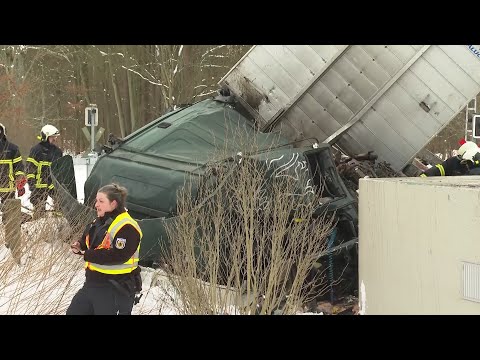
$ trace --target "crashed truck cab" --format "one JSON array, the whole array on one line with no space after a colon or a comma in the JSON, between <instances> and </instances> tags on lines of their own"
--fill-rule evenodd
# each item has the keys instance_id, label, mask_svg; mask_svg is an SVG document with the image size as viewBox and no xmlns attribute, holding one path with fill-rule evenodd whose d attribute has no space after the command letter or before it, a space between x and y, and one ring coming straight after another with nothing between
<instances>
[{"instance_id":1,"label":"crashed truck cab","mask_svg":"<svg viewBox=\"0 0 480 360\"><path fill-rule=\"evenodd\" d=\"M337 172L331 149L328 144L296 148L284 139L278 138L276 147L272 150L271 143L272 134L260 133L256 130L252 121L238 103L221 96L214 99L207 99L181 109L168 113L146 125L125 138L111 142L115 144L108 148L108 152L100 155L84 185L85 198L84 205L77 202L68 185L59 180L65 176L55 172L56 167L52 167L62 210L71 224L78 220L80 213L88 218L96 216L93 207L97 190L104 185L115 181L128 189L127 205L128 211L139 223L144 234L140 254L140 264L144 266L153 266L160 261L161 246L168 243L165 225L175 220L177 205L177 190L184 186L186 179L191 176L201 178L206 176L206 168L216 147L227 148L233 155L239 151L235 132L242 129L246 138L255 138L259 153L243 155L257 161L284 158L275 165L279 167L294 159L307 165L309 174L314 184L320 188L324 188L323 196L330 200L325 204L319 204L317 211L319 216L323 211L335 211L338 222L335 242L330 245L344 251L356 251L357 229L358 218L356 201L345 186ZM355 263L355 257L346 261Z\"/></svg>"}]
</instances>

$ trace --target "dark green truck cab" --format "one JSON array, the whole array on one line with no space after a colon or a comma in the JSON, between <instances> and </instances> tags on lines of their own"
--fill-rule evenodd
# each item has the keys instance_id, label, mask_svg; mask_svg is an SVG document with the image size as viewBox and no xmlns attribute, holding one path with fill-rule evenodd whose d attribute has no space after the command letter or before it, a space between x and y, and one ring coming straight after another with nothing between
<instances>
[{"instance_id":1,"label":"dark green truck cab","mask_svg":"<svg viewBox=\"0 0 480 360\"><path fill-rule=\"evenodd\" d=\"M273 168L296 168L293 163L302 165L309 176L313 185L323 185L328 202L318 205L316 212L334 211L338 220L335 246L347 243L356 244L358 218L356 201L347 189L337 172L331 149L328 144L319 144L314 147L298 148L276 134L259 132L255 129L253 121L247 118L237 104L211 99L207 99L160 117L123 139L99 157L84 185L85 197L84 204L79 204L67 186L58 180L64 176L53 171L61 207L68 220L72 222L79 217L79 213L95 216L93 205L97 190L106 183L117 182L128 189L127 207L129 212L139 223L144 234L140 255L140 265L153 266L160 261L161 244L168 242L165 225L175 220L177 205L177 192L189 178L201 178L206 176L207 165L212 162L212 157L220 147L225 154L234 156L246 146L245 142L255 141L256 152L241 155L254 161L273 163ZM226 157L215 161L229 161Z\"/></svg>"}]
</instances>

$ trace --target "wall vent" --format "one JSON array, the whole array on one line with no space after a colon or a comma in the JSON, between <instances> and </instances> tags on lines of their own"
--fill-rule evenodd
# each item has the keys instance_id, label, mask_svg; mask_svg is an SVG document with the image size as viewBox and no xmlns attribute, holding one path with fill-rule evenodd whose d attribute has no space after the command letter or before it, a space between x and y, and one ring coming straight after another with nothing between
<instances>
[{"instance_id":1,"label":"wall vent","mask_svg":"<svg viewBox=\"0 0 480 360\"><path fill-rule=\"evenodd\" d=\"M462 262L463 268L463 298L471 301L480 302L480 264L464 262Z\"/></svg>"}]
</instances>

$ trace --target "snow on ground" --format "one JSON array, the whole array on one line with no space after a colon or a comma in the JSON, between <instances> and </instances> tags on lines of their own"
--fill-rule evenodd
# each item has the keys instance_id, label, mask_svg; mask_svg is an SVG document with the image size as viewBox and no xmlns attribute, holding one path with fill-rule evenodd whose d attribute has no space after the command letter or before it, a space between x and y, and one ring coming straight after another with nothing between
<instances>
[{"instance_id":1,"label":"snow on ground","mask_svg":"<svg viewBox=\"0 0 480 360\"><path fill-rule=\"evenodd\" d=\"M0 224L0 315L12 314L17 315L29 315L42 314L59 315L64 314L73 296L82 286L85 278L82 257L73 254L70 250L69 243L63 234L69 232L67 220L59 217L50 216L38 220L22 224L22 255L17 259L13 256L11 248L6 248L4 233L4 226ZM132 315L174 315L180 313L176 293L168 279L161 270L143 267L141 272L143 285L141 300L133 309ZM228 313L236 313L232 308Z\"/></svg>"},{"instance_id":2,"label":"snow on ground","mask_svg":"<svg viewBox=\"0 0 480 360\"><path fill-rule=\"evenodd\" d=\"M12 250L5 245L4 226L0 224L0 315L34 315L38 314L49 315L64 315L73 296L82 286L85 278L83 258L71 252L69 244L71 240L64 236L69 233L69 225L64 218L51 216L22 224L22 237L23 247L21 257L17 258L12 254ZM182 313L178 303L178 297L170 282L161 270L142 267L141 273L143 282L142 296L139 304L135 305L132 312L133 315L173 315ZM222 305L222 314L234 314L238 313L233 305ZM222 289L222 296L229 292Z\"/></svg>"},{"instance_id":3,"label":"snow on ground","mask_svg":"<svg viewBox=\"0 0 480 360\"><path fill-rule=\"evenodd\" d=\"M83 258L72 253L69 244L75 239L67 238L71 231L68 222L63 218L48 213L46 217L22 224L21 234L21 252L17 253L6 245L12 239L6 239L4 226L0 224L0 315L9 314L21 315L44 314L57 315L64 314L73 296L83 284L85 276ZM135 305L132 312L133 315L171 315L178 314L178 300L175 291L162 271L149 268L142 268L143 294L139 304ZM78 199L83 202L83 187L87 174L81 167L75 166ZM30 192L27 183L25 195L21 196L22 211L29 213L32 209L32 205L29 200ZM49 197L46 210L52 209L53 200ZM225 312L229 314L237 313L231 305Z\"/></svg>"},{"instance_id":4,"label":"snow on ground","mask_svg":"<svg viewBox=\"0 0 480 360\"><path fill-rule=\"evenodd\" d=\"M49 216L22 225L22 237L23 247L21 257L17 260L5 243L4 226L0 225L0 315L11 314L64 314L73 296L83 284L85 278L83 257L72 254L68 243L62 234L67 233L69 225L64 218ZM177 314L168 299L174 298L174 294L167 294L166 289L167 283L165 277L162 284L160 271L142 267L143 295L139 304L134 307L133 314Z\"/></svg>"}]
</instances>

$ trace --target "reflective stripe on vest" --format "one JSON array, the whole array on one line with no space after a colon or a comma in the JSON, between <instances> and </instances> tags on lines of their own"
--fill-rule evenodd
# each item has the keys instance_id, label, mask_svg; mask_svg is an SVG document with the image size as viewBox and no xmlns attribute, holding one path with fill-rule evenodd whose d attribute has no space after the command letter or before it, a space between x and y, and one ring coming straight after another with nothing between
<instances>
[{"instance_id":1,"label":"reflective stripe on vest","mask_svg":"<svg viewBox=\"0 0 480 360\"><path fill-rule=\"evenodd\" d=\"M16 188L14 180L14 176L23 175L25 175L23 171L16 171L14 175L13 170L13 165L16 163L21 162L22 158L20 157L16 157L18 158L12 159L0 160L0 168L3 169L3 166L6 165L8 166L8 176L9 180L8 183L8 187L2 188L0 188L0 192L4 193L7 192L11 192L15 191Z\"/></svg>"},{"instance_id":2,"label":"reflective stripe on vest","mask_svg":"<svg viewBox=\"0 0 480 360\"><path fill-rule=\"evenodd\" d=\"M33 158L29 156L26 160L27 162L31 162L37 169L36 174L27 174L27 179L31 179L32 178L36 179L35 186L35 188L44 188L53 189L55 184L51 183L53 184L42 183L42 170L44 171L48 171L50 170L45 170L42 168L51 168L51 166L52 162L46 161L37 161Z\"/></svg>"},{"instance_id":3,"label":"reflective stripe on vest","mask_svg":"<svg viewBox=\"0 0 480 360\"><path fill-rule=\"evenodd\" d=\"M443 166L444 165L438 164L434 166L436 166L439 169L440 173L441 176L445 176L445 170Z\"/></svg>"},{"instance_id":4,"label":"reflective stripe on vest","mask_svg":"<svg viewBox=\"0 0 480 360\"><path fill-rule=\"evenodd\" d=\"M140 245L143 234L137 222L126 212L124 212L116 217L114 221L110 225L101 244L94 249L111 249L112 247L111 239L114 239L119 230L125 225L130 224L136 229L140 236L140 242L134 254L125 263L116 265L110 265L98 264L90 262L85 262L85 268L107 274L125 274L131 272L138 267ZM87 235L86 243L88 248L90 248L89 236Z\"/></svg>"}]
</instances>

